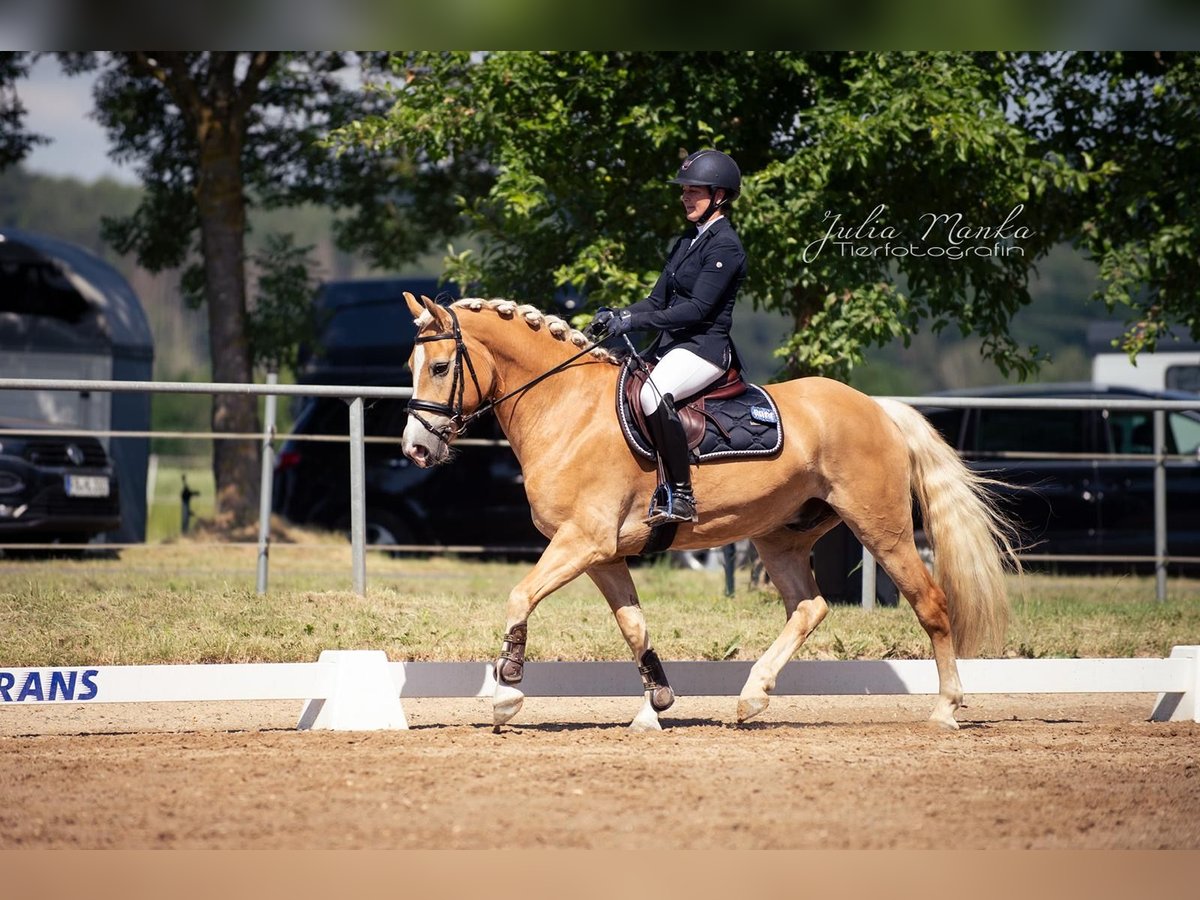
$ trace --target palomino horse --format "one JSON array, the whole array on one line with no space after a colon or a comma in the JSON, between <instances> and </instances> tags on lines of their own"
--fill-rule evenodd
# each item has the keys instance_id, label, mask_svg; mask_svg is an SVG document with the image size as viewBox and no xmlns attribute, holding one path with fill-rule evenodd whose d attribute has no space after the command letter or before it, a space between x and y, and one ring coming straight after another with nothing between
<instances>
[{"instance_id":1,"label":"palomino horse","mask_svg":"<svg viewBox=\"0 0 1200 900\"><path fill-rule=\"evenodd\" d=\"M1015 561L1007 525L989 501L985 479L973 474L921 415L900 402L875 400L836 381L813 377L768 386L786 429L783 447L774 458L706 464L694 472L700 522L679 527L673 549L710 548L750 537L783 600L787 622L777 639L753 667L737 702L739 722L764 711L780 670L828 613L811 569L810 552L818 538L844 520L908 599L932 643L940 687L930 721L957 729L954 713L964 700L955 658L1002 638L1008 611L1004 574L1006 558ZM473 417L492 408L521 465L534 522L550 542L533 569L510 593L493 705L496 727L515 716L525 698L520 689L530 614L544 598L585 572L606 598L642 675L646 696L631 729L659 729L659 714L675 699L650 638L626 558L640 553L651 531L642 518L656 481L655 468L629 451L614 411L618 368L612 356L560 319L510 301L460 299L448 308L405 294L418 331L412 357L413 397L403 439L403 452L422 468L447 461L451 444ZM913 544L912 496L917 496L935 555L936 581Z\"/></svg>"}]
</instances>

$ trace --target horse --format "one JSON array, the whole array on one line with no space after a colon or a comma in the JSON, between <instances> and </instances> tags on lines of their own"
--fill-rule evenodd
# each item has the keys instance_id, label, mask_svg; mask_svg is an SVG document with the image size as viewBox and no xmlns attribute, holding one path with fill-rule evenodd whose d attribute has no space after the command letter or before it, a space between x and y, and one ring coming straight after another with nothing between
<instances>
[{"instance_id":1,"label":"horse","mask_svg":"<svg viewBox=\"0 0 1200 900\"><path fill-rule=\"evenodd\" d=\"M700 521L679 526L671 549L703 549L750 538L783 602L786 625L752 668L736 702L738 723L764 712L779 672L828 613L810 565L810 552L819 538L843 520L904 594L930 640L940 687L929 722L957 730L956 711L964 702L956 660L1002 641L1009 611L1005 574L1016 562L1013 529L994 501L987 478L972 472L922 415L899 401L871 398L834 379L807 377L765 386L778 409L787 437L774 457L713 463L693 470ZM417 332L409 362L414 382L401 449L420 468L447 462L453 441L480 415L493 411L520 464L534 523L550 542L533 567L508 595L502 648L495 662L494 726L497 730L519 713L530 616L543 598L585 573L603 593L642 676L643 702L629 729L660 730L660 715L676 699L651 639L626 559L642 552L651 532L642 517L656 482L656 467L629 450L617 419L615 397L619 369L615 357L562 319L510 300L463 299L446 306L405 293ZM914 542L914 495L935 555L934 574L929 571Z\"/></svg>"}]
</instances>

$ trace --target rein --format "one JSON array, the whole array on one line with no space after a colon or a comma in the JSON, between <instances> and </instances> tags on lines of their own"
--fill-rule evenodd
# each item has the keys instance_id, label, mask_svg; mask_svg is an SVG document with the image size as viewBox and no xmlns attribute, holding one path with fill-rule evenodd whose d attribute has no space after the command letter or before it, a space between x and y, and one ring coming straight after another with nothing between
<instances>
[{"instance_id":1,"label":"rein","mask_svg":"<svg viewBox=\"0 0 1200 900\"><path fill-rule=\"evenodd\" d=\"M432 335L418 336L414 339L415 344L452 339L456 343L449 404L412 398L407 405L407 410L424 428L446 443L460 433L474 421L492 410L504 401L524 392L562 370L594 349L594 345L590 345L566 360L517 388L497 398L484 400L474 412L463 415L463 402L466 380L463 374L464 364L478 395L482 398L483 394L471 357L463 339L457 315L452 307L445 307L453 323L452 331ZM423 411L445 416L450 420L446 426L436 427L419 413Z\"/></svg>"}]
</instances>

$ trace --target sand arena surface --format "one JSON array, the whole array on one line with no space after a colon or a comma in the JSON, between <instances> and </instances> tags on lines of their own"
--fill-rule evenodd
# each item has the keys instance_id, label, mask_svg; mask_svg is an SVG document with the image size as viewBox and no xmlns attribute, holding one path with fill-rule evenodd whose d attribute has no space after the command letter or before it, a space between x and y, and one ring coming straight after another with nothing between
<instances>
[{"instance_id":1,"label":"sand arena surface","mask_svg":"<svg viewBox=\"0 0 1200 900\"><path fill-rule=\"evenodd\" d=\"M665 717L666 731L643 736L626 731L640 699L530 698L513 724L493 734L488 699L406 700L407 732L296 732L299 703L159 704L0 708L0 848L597 848L614 849L679 848L1200 848L1200 723L1149 723L1154 695L970 696L957 734L924 725L931 697L779 697L755 723L734 726L736 698L681 698Z\"/></svg>"}]
</instances>

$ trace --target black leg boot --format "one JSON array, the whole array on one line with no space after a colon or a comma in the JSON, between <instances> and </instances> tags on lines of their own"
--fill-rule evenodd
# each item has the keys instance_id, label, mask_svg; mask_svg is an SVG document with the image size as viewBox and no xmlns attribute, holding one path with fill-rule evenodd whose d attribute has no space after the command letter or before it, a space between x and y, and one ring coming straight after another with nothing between
<instances>
[{"instance_id":1,"label":"black leg boot","mask_svg":"<svg viewBox=\"0 0 1200 900\"><path fill-rule=\"evenodd\" d=\"M647 520L648 524L697 522L696 503L692 490L686 434L675 410L672 396L667 394L646 421L661 462L661 470L665 473L666 487L666 503L653 503Z\"/></svg>"}]
</instances>

